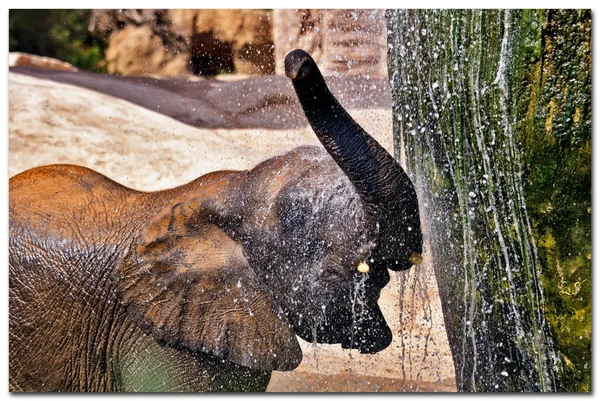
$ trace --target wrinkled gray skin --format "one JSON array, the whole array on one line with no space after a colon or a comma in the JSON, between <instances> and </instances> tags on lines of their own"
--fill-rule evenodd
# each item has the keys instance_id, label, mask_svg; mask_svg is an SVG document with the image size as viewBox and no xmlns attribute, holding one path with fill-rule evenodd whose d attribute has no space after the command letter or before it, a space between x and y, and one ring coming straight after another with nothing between
<instances>
[{"instance_id":1,"label":"wrinkled gray skin","mask_svg":"<svg viewBox=\"0 0 600 401\"><path fill-rule=\"evenodd\" d=\"M375 353L389 346L392 335L377 304L379 293L389 280L388 269L399 270L411 267L410 255L422 252L417 200L412 184L395 160L350 118L330 93L312 58L298 49L286 57L286 75L291 78L308 120L325 148L302 147L264 162L249 171L208 173L189 184L168 191L142 193L124 187L86 168L62 165L42 167L19 174L10 180L10 391L265 391L272 370L292 370L303 358L295 334L309 341L336 343L368 353ZM358 272L356 267L366 261L370 267L369 273Z\"/></svg>"}]
</instances>

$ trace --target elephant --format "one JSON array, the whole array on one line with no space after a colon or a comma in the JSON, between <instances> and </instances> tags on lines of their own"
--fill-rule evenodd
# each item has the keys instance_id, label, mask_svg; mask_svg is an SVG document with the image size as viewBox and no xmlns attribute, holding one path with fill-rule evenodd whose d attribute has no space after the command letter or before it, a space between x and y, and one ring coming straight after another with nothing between
<instances>
[{"instance_id":1,"label":"elephant","mask_svg":"<svg viewBox=\"0 0 600 401\"><path fill-rule=\"evenodd\" d=\"M393 336L377 303L381 289L390 281L389 271L405 270L421 262L422 242L417 195L412 182L396 160L353 120L329 90L314 60L303 50L293 50L285 59L285 75L290 78L307 120L323 146L303 146L267 160L247 171L217 171L202 176L187 184L158 192L143 192L127 188L93 170L73 165L52 165L30 169L9 179L9 383L11 391L125 392L194 391L265 391L273 370L294 370L303 358L296 335L309 342L335 344L364 353L376 353L390 345Z\"/></svg>"}]
</instances>

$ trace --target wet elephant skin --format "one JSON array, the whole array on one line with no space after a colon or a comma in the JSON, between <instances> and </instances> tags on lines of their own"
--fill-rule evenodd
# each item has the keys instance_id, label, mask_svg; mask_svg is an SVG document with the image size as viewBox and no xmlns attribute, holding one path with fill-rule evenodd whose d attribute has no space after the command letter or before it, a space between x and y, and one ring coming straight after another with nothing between
<instances>
[{"instance_id":1,"label":"wet elephant skin","mask_svg":"<svg viewBox=\"0 0 600 401\"><path fill-rule=\"evenodd\" d=\"M293 370L303 359L296 334L308 341L335 343L367 353L379 352L390 344L392 335L377 304L380 291L389 281L388 271L409 268L408 258L420 253L422 244L414 188L398 164L344 112L327 106L321 115L306 105L302 84L316 87L323 94L322 105L334 101L309 55L295 52L286 75L291 78L304 110L324 148L302 147L265 161L248 171L222 171L210 173L180 187L153 193L131 190L87 168L69 165L53 165L32 169L11 178L9 184L9 337L9 381L11 391L264 391L273 370ZM332 135L331 127L343 127L344 135Z\"/></svg>"}]
</instances>

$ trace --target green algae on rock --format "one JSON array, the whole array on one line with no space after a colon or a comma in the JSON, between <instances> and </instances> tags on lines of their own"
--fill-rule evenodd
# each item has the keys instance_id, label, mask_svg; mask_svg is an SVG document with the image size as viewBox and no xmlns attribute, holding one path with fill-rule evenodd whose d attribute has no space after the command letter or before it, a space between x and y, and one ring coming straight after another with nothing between
<instances>
[{"instance_id":1,"label":"green algae on rock","mask_svg":"<svg viewBox=\"0 0 600 401\"><path fill-rule=\"evenodd\" d=\"M591 359L591 12L586 10L388 10L388 65L393 94L394 132L396 157L404 156L409 174L420 192L424 230L428 233L448 336L453 355L458 391L590 391Z\"/></svg>"}]
</instances>

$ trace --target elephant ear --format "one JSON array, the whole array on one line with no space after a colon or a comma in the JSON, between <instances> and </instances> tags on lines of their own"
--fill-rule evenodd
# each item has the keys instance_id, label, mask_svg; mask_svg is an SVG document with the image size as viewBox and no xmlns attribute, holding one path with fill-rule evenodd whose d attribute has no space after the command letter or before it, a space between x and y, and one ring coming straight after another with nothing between
<instances>
[{"instance_id":1,"label":"elephant ear","mask_svg":"<svg viewBox=\"0 0 600 401\"><path fill-rule=\"evenodd\" d=\"M240 365L259 370L292 370L301 362L302 354L294 332L283 314L261 287L242 251L242 247L217 226L197 216L196 207L190 207L190 201L171 207L153 220L145 232L133 258L119 266L118 292L129 313L138 326L152 335L157 341L179 349L206 352ZM189 221L202 222L193 224Z\"/></svg>"}]
</instances>

